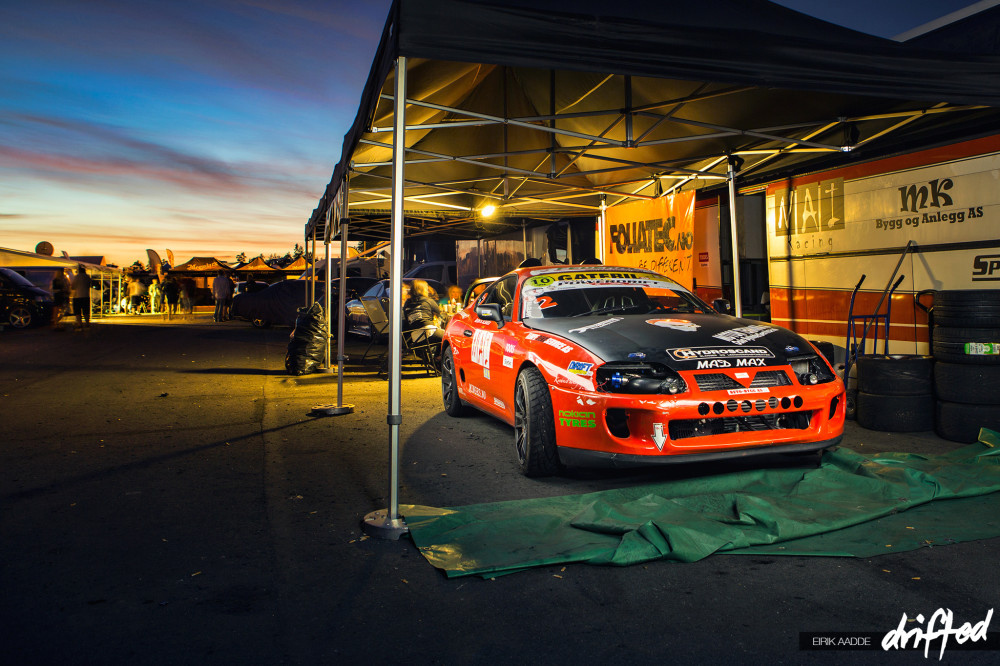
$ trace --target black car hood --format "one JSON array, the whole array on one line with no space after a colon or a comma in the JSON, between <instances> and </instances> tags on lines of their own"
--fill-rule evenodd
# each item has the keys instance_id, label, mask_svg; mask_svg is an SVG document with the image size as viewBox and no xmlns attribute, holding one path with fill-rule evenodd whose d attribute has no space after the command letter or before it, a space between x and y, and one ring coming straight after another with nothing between
<instances>
[{"instance_id":1,"label":"black car hood","mask_svg":"<svg viewBox=\"0 0 1000 666\"><path fill-rule=\"evenodd\" d=\"M725 367L738 365L733 359L747 358L763 359L763 365L786 365L789 358L815 354L814 350L803 338L789 330L766 323L714 314L653 314L554 318L533 318L522 321L529 328L559 336L586 349L606 362L634 360L662 363L677 370L687 370L712 366Z\"/></svg>"}]
</instances>

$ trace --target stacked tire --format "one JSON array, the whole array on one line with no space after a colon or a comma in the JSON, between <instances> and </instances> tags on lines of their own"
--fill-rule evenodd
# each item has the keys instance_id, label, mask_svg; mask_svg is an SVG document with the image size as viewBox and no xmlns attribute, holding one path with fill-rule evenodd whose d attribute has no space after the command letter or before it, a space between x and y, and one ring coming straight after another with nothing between
<instances>
[{"instance_id":1,"label":"stacked tire","mask_svg":"<svg viewBox=\"0 0 1000 666\"><path fill-rule=\"evenodd\" d=\"M933 360L930 356L908 355L864 355L858 357L857 364L858 391L856 401L856 419L859 425L868 429L891 432L909 432L928 431L934 428Z\"/></svg>"},{"instance_id":2,"label":"stacked tire","mask_svg":"<svg viewBox=\"0 0 1000 666\"><path fill-rule=\"evenodd\" d=\"M969 443L977 441L981 427L1000 430L1000 290L958 290L935 292L932 313L932 353L936 361L934 370L936 431L939 436L952 441Z\"/></svg>"}]
</instances>

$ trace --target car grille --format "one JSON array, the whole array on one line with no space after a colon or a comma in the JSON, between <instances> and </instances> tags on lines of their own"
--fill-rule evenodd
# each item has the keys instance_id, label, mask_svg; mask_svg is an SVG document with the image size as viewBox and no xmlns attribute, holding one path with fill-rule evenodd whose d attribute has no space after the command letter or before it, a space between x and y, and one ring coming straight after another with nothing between
<instances>
[{"instance_id":1,"label":"car grille","mask_svg":"<svg viewBox=\"0 0 1000 666\"><path fill-rule=\"evenodd\" d=\"M696 419L675 420L669 423L669 437L674 440L696 437L736 433L741 432L793 429L805 430L809 427L812 411L800 411L775 414L765 414Z\"/></svg>"},{"instance_id":2,"label":"car grille","mask_svg":"<svg viewBox=\"0 0 1000 666\"><path fill-rule=\"evenodd\" d=\"M752 383L751 382L750 388L770 387L791 385L792 383L788 377L787 373L783 370L762 370L757 372Z\"/></svg>"},{"instance_id":3,"label":"car grille","mask_svg":"<svg viewBox=\"0 0 1000 666\"><path fill-rule=\"evenodd\" d=\"M742 389L748 387L726 374L722 373L704 373L694 375L700 391L712 391ZM792 384L785 370L759 370L748 388L755 388L785 386Z\"/></svg>"},{"instance_id":4,"label":"car grille","mask_svg":"<svg viewBox=\"0 0 1000 666\"><path fill-rule=\"evenodd\" d=\"M734 379L723 373L707 373L695 375L695 379L697 383L699 390L704 391L729 390L746 388Z\"/></svg>"}]
</instances>

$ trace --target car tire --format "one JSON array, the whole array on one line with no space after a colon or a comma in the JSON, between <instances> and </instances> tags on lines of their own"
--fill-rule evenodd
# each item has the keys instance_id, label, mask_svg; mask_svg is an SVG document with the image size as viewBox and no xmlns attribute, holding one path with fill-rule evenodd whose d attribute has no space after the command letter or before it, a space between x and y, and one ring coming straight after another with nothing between
<instances>
[{"instance_id":1,"label":"car tire","mask_svg":"<svg viewBox=\"0 0 1000 666\"><path fill-rule=\"evenodd\" d=\"M555 429L552 404L547 384L539 371L533 367L528 367L521 372L516 380L514 400L514 438L515 450L522 473L529 477L537 477L550 476L557 473L562 469L555 440Z\"/></svg>"},{"instance_id":2,"label":"car tire","mask_svg":"<svg viewBox=\"0 0 1000 666\"><path fill-rule=\"evenodd\" d=\"M934 399L932 395L902 396L875 394L859 391L857 397L856 416L858 424L867 429L890 432L916 432L933 430L935 425L934 414Z\"/></svg>"},{"instance_id":3,"label":"car tire","mask_svg":"<svg viewBox=\"0 0 1000 666\"><path fill-rule=\"evenodd\" d=\"M458 386L457 377L455 372L453 352L450 346L443 352L441 363L441 381L442 397L446 413L450 416L457 417L464 415L465 411L465 407L458 394Z\"/></svg>"},{"instance_id":4,"label":"car tire","mask_svg":"<svg viewBox=\"0 0 1000 666\"><path fill-rule=\"evenodd\" d=\"M1000 365L969 365L937 362L934 369L934 383L936 396L939 400L958 403L983 405L1000 404Z\"/></svg>"},{"instance_id":5,"label":"car tire","mask_svg":"<svg viewBox=\"0 0 1000 666\"><path fill-rule=\"evenodd\" d=\"M935 326L954 327L1000 327L1000 290L947 290L935 292L932 311Z\"/></svg>"},{"instance_id":6,"label":"car tire","mask_svg":"<svg viewBox=\"0 0 1000 666\"><path fill-rule=\"evenodd\" d=\"M13 328L22 329L30 327L32 323L33 317L31 310L29 308L22 306L16 306L10 310L8 316L8 321Z\"/></svg>"},{"instance_id":7,"label":"car tire","mask_svg":"<svg viewBox=\"0 0 1000 666\"><path fill-rule=\"evenodd\" d=\"M857 360L859 390L871 394L894 395L927 395L932 393L932 378L933 358L929 356L909 355L861 355Z\"/></svg>"},{"instance_id":8,"label":"car tire","mask_svg":"<svg viewBox=\"0 0 1000 666\"><path fill-rule=\"evenodd\" d=\"M940 361L963 364L987 364L991 365L1000 364L1000 355L994 354L972 354L966 353L966 344L973 343L991 343L1000 345L1000 328L984 328L950 327L934 326L932 333L932 351L934 358Z\"/></svg>"},{"instance_id":9,"label":"car tire","mask_svg":"<svg viewBox=\"0 0 1000 666\"><path fill-rule=\"evenodd\" d=\"M980 428L987 428L1000 431L1000 405L977 405L938 401L936 407L936 425L935 430L940 437L952 441L966 443L972 443L978 440Z\"/></svg>"},{"instance_id":10,"label":"car tire","mask_svg":"<svg viewBox=\"0 0 1000 666\"><path fill-rule=\"evenodd\" d=\"M271 326L271 322L260 318L252 318L251 323L254 328L261 328L259 329L268 328Z\"/></svg>"}]
</instances>

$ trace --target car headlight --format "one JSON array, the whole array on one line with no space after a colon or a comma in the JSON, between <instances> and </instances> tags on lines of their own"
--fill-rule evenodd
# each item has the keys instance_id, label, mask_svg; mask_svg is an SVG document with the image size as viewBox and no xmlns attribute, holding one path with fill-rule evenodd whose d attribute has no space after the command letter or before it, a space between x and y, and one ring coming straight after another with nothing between
<instances>
[{"instance_id":1,"label":"car headlight","mask_svg":"<svg viewBox=\"0 0 1000 666\"><path fill-rule=\"evenodd\" d=\"M800 384L805 385L813 385L817 384L828 383L834 380L835 376L831 371L826 363L821 359L816 354L804 356L789 357L788 361Z\"/></svg>"},{"instance_id":2,"label":"car headlight","mask_svg":"<svg viewBox=\"0 0 1000 666\"><path fill-rule=\"evenodd\" d=\"M674 395L687 392L688 388L685 382L676 372L661 364L651 363L610 362L599 367L596 372L596 383L598 390L611 393L650 394L667 394Z\"/></svg>"}]
</instances>

